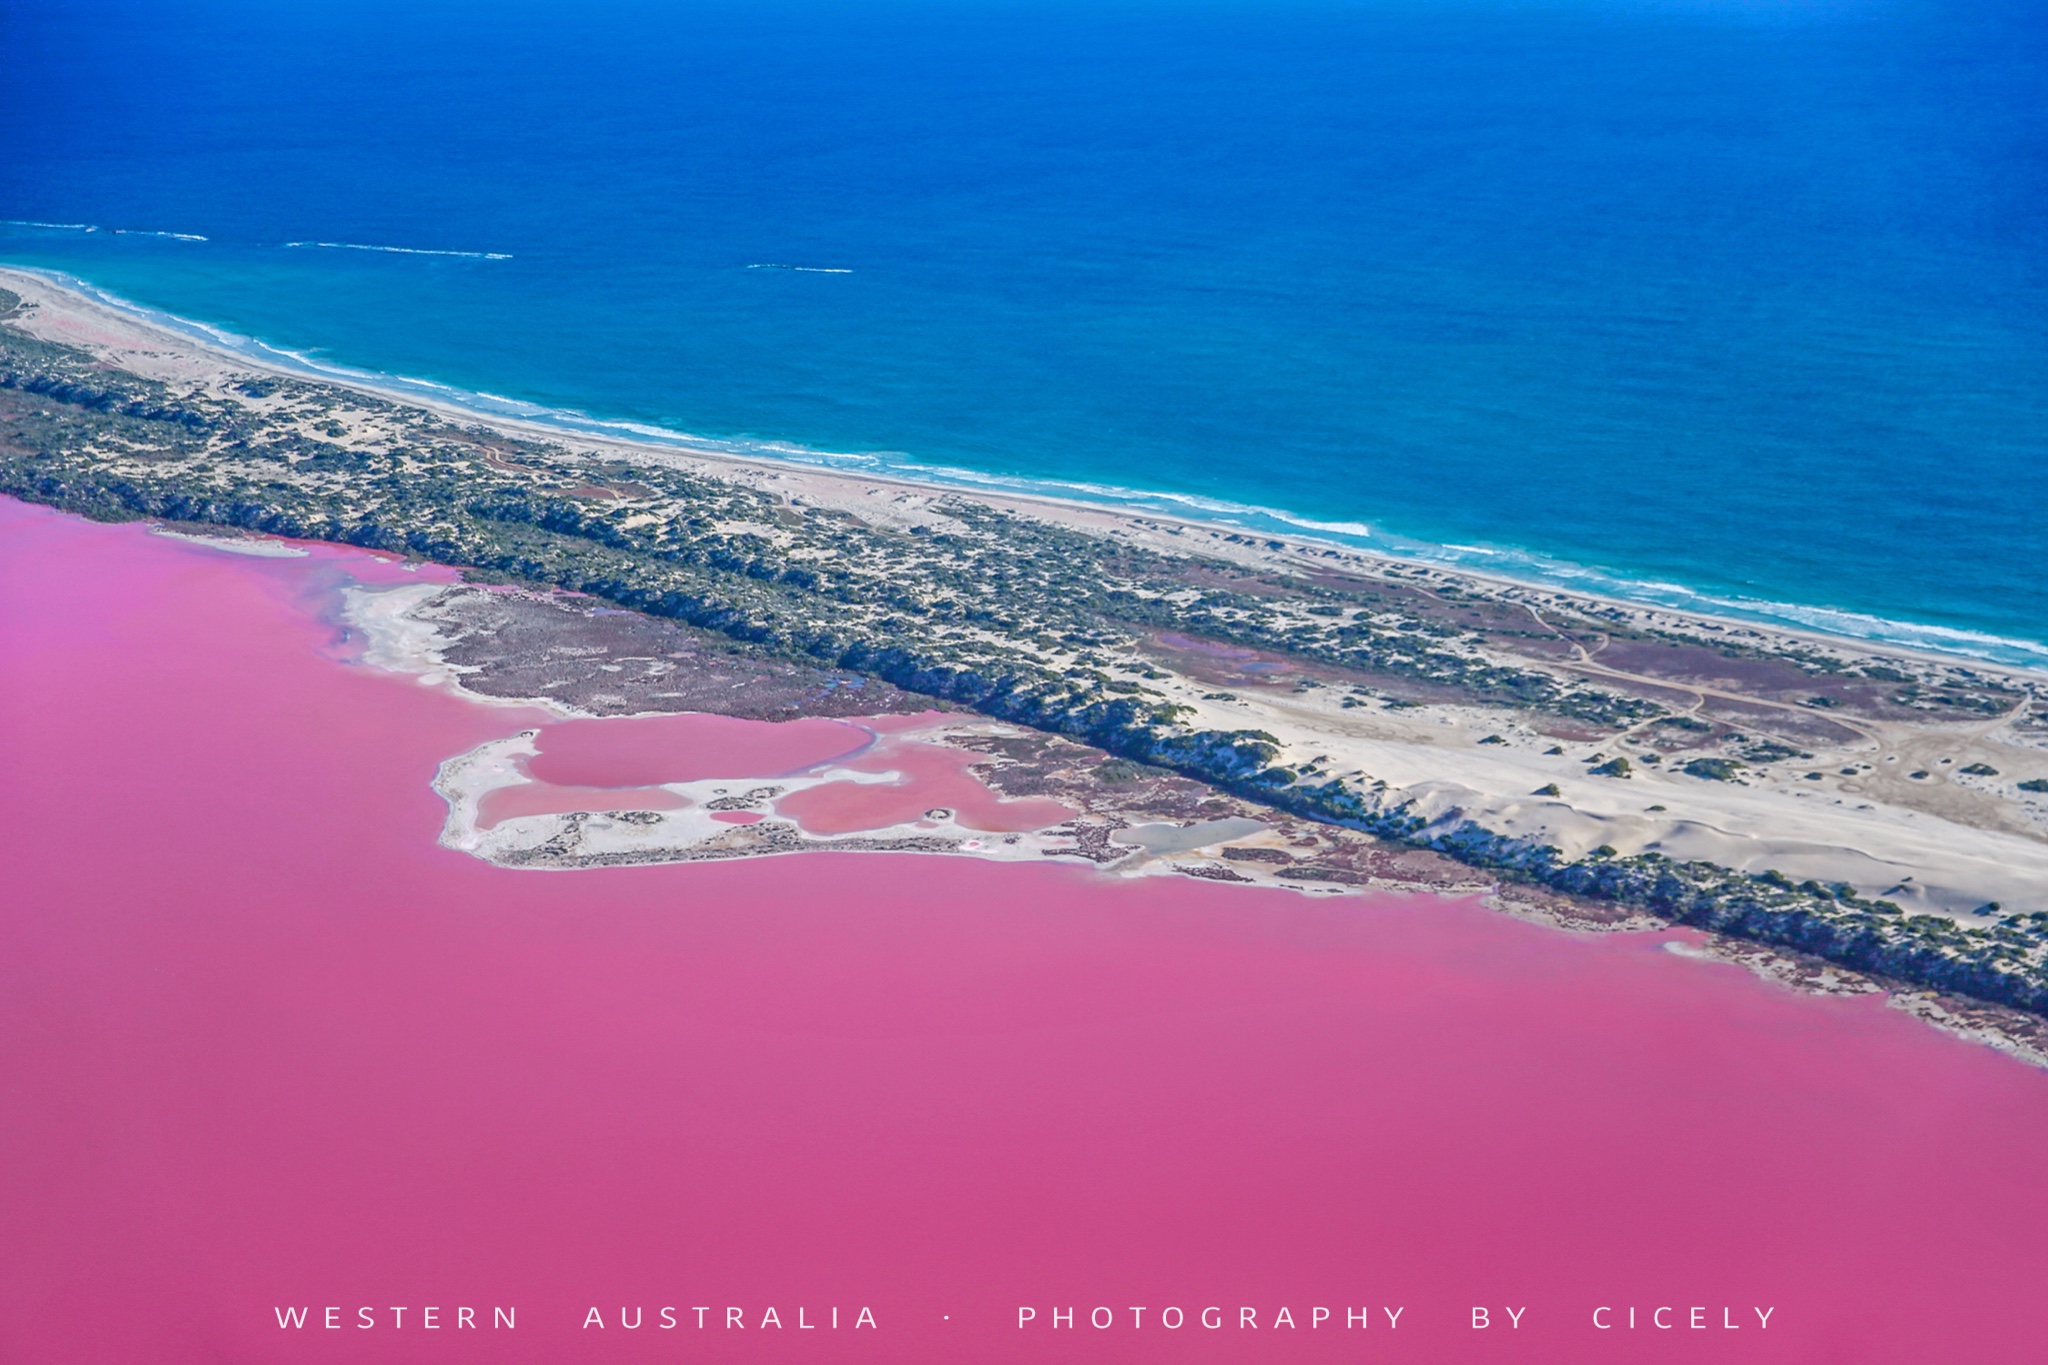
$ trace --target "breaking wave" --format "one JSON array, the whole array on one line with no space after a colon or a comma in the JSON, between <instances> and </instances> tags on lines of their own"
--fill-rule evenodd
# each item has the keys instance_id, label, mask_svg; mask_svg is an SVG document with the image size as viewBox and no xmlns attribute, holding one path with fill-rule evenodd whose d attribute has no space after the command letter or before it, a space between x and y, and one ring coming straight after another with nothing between
<instances>
[{"instance_id":1,"label":"breaking wave","mask_svg":"<svg viewBox=\"0 0 2048 1365\"><path fill-rule=\"evenodd\" d=\"M396 254L463 258L489 260L510 260L514 257L509 253L463 250L420 248L387 245L318 241L293 241L282 244L287 248L350 250Z\"/></svg>"},{"instance_id":2,"label":"breaking wave","mask_svg":"<svg viewBox=\"0 0 2048 1365\"><path fill-rule=\"evenodd\" d=\"M3 225L45 230L72 231L87 233L105 232L115 236L141 236L188 242L204 243L210 240L205 235L157 230L122 228L104 228L98 225L79 223L62 223L33 220L0 220Z\"/></svg>"}]
</instances>

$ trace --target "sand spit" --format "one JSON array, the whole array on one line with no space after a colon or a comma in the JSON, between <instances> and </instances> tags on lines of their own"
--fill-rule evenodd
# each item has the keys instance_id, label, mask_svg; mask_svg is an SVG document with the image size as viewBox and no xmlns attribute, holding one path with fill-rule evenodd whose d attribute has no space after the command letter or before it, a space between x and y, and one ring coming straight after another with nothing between
<instances>
[{"instance_id":1,"label":"sand spit","mask_svg":"<svg viewBox=\"0 0 2048 1365\"><path fill-rule=\"evenodd\" d=\"M443 764L433 785L450 805L441 843L502 866L555 870L745 858L820 851L950 854L996 861L1038 861L1063 854L1096 861L1098 852L1127 828L1115 821L1066 819L1031 830L991 831L963 822L961 811L932 805L911 820L880 820L869 827L832 833L811 831L776 808L793 795L833 787L903 787L913 781L900 769L862 770L827 764L792 775L747 774L660 784L658 789L682 800L681 808L580 810L485 821L483 811L492 795L533 783L523 761L536 755L536 731L482 745ZM1177 867L1173 858L1137 848L1122 849L1106 867L1123 875L1168 872L1201 865L1199 855L1220 856L1227 837L1220 836L1170 852L1197 855ZM945 747L949 738L1022 738L1022 731L993 722L945 722L891 738L896 746ZM1266 834L1269 826L1248 820L1227 822L1229 835Z\"/></svg>"}]
</instances>

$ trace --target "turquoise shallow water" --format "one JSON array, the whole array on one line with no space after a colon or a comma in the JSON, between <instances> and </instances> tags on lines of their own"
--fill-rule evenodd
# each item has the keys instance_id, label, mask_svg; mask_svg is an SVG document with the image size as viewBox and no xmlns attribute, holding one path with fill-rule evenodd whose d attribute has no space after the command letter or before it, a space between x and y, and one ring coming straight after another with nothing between
<instances>
[{"instance_id":1,"label":"turquoise shallow water","mask_svg":"<svg viewBox=\"0 0 2048 1365\"><path fill-rule=\"evenodd\" d=\"M64 270L123 297L335 364L432 381L511 402L843 460L1056 487L1267 527L1294 523L1381 547L1645 598L2048 664L2048 156L2048 22L2025 4L1579 4L906 4L306 6L83 4L7 10L0 259Z\"/></svg>"}]
</instances>

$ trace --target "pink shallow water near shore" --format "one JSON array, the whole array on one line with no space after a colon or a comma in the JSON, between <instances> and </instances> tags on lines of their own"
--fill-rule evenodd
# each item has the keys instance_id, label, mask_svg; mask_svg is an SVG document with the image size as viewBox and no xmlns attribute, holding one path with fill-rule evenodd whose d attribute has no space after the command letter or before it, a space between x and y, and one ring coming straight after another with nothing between
<instances>
[{"instance_id":1,"label":"pink shallow water near shore","mask_svg":"<svg viewBox=\"0 0 2048 1365\"><path fill-rule=\"evenodd\" d=\"M933 809L949 810L962 826L989 833L1040 830L1070 819L1076 813L1051 798L1003 799L969 771L980 756L915 738L915 731L946 720L940 712L843 720L816 718L780 723L698 714L556 721L538 727L535 755L522 761L531 782L494 789L480 802L479 825L487 829L514 817L616 809L674 810L691 802L654 784L725 778L744 783L768 783L793 775L817 775L838 768L890 779L876 782L836 780L793 792L775 802L776 811L814 834L845 834L918 821ZM727 823L753 823L761 817L713 816Z\"/></svg>"},{"instance_id":2,"label":"pink shallow water near shore","mask_svg":"<svg viewBox=\"0 0 2048 1365\"><path fill-rule=\"evenodd\" d=\"M577 719L542 726L537 753L526 766L536 779L552 784L600 787L633 787L746 774L777 776L861 752L873 742L871 734L857 725L823 717L776 724L728 717L662 715L595 720Z\"/></svg>"},{"instance_id":3,"label":"pink shallow water near shore","mask_svg":"<svg viewBox=\"0 0 2048 1365\"><path fill-rule=\"evenodd\" d=\"M534 783L497 788L487 793L480 802L478 827L489 830L505 820L523 816L562 814L581 811L640 810L675 810L689 807L691 801L658 787L606 787L562 786Z\"/></svg>"},{"instance_id":4,"label":"pink shallow water near shore","mask_svg":"<svg viewBox=\"0 0 2048 1365\"><path fill-rule=\"evenodd\" d=\"M873 748L839 765L857 772L895 775L889 783L832 782L792 793L774 803L778 813L793 819L807 831L824 834L844 833L910 822L935 809L949 810L963 827L986 832L1020 832L1047 828L1069 819L1076 813L1056 800L1042 797L1002 799L969 771L980 755L919 741L907 734L885 732ZM890 717L879 720L903 722L912 718Z\"/></svg>"},{"instance_id":5,"label":"pink shallow water near shore","mask_svg":"<svg viewBox=\"0 0 2048 1365\"><path fill-rule=\"evenodd\" d=\"M438 847L437 762L536 720L353 666L318 608L339 572L406 576L346 551L258 561L0 502L0 738L8 881L0 921L0 1358L35 1362L801 1360L2009 1361L2037 1352L2047 1258L2048 1077L1864 1001L1814 1001L1662 950L1663 935L1580 939L1428 898L1322 901L1172 880L1110 885L1076 869L858 854L549 875L500 870ZM1593 1328L1599 1305L1639 1309L1637 1330ZM275 1309L304 1306L309 1326L280 1329ZM516 1307L516 1329L489 1328L494 1306Z\"/></svg>"}]
</instances>

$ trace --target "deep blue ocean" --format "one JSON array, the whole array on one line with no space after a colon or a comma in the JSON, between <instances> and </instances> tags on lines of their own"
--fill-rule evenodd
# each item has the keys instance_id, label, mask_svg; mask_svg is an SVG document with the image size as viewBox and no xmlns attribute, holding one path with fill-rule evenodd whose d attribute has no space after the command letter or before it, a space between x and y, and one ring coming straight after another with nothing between
<instances>
[{"instance_id":1,"label":"deep blue ocean","mask_svg":"<svg viewBox=\"0 0 2048 1365\"><path fill-rule=\"evenodd\" d=\"M2048 664L2048 7L2035 0L1790 0L1095 3L644 2L0 2L0 260L58 269L125 298L329 362L611 419L838 458L1048 483L1263 527L1281 513L1369 543L1523 575Z\"/></svg>"}]
</instances>

